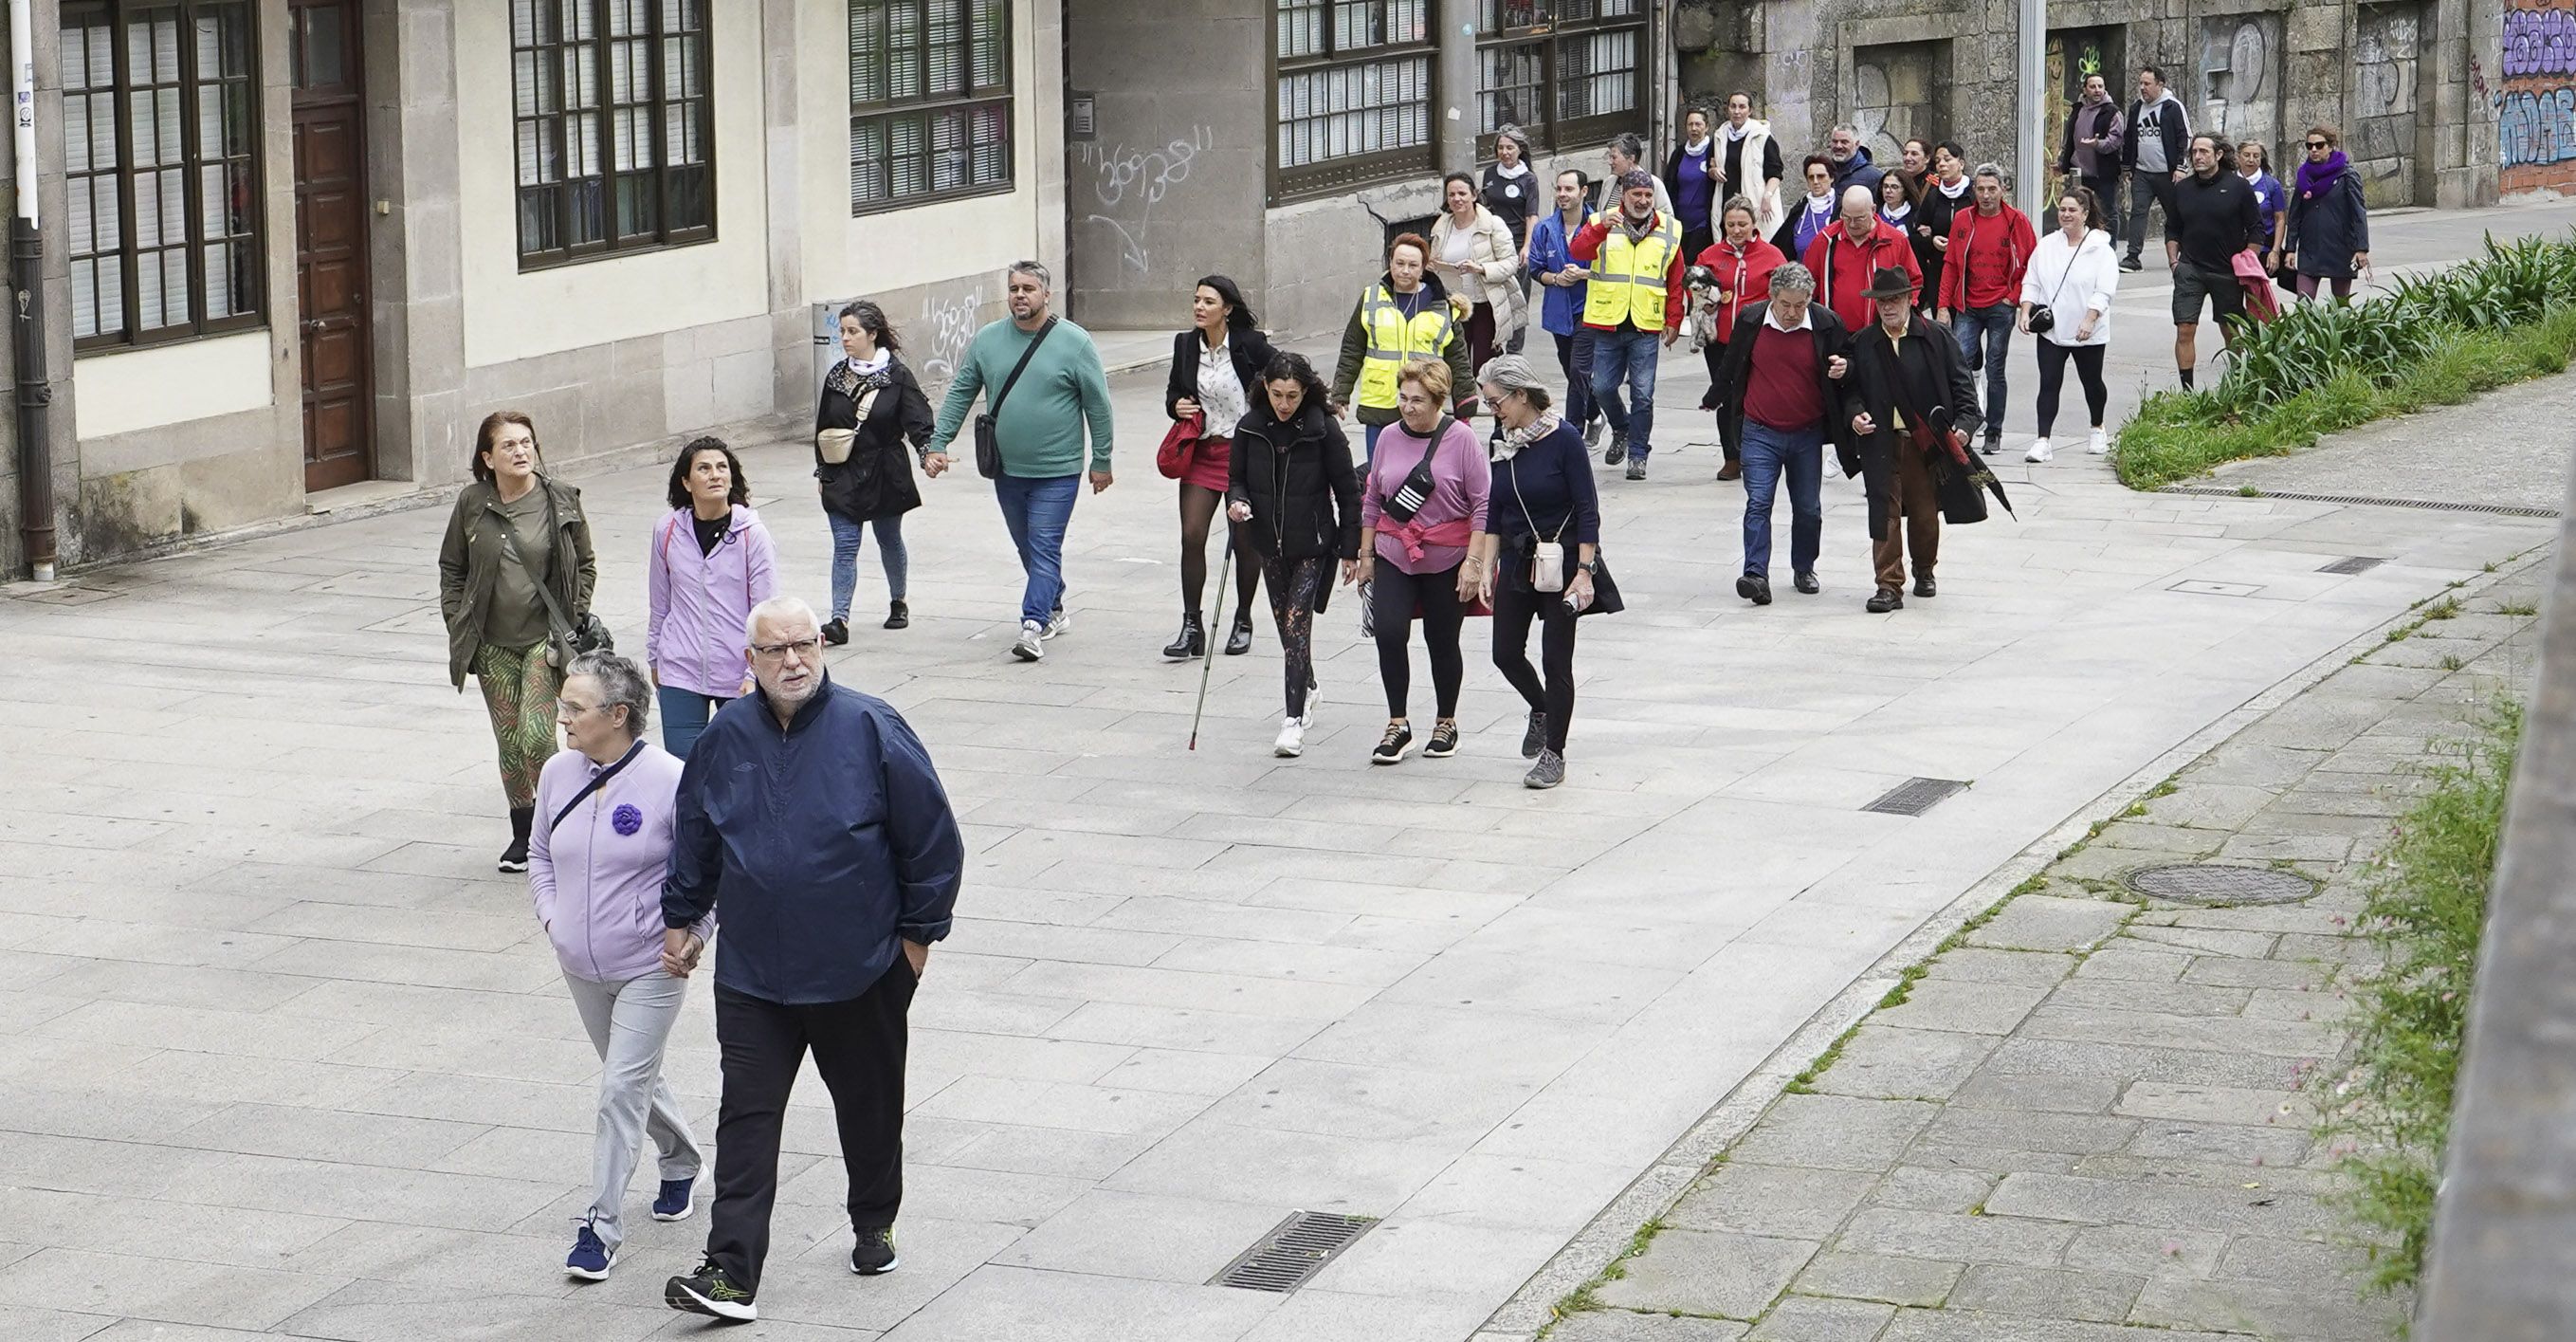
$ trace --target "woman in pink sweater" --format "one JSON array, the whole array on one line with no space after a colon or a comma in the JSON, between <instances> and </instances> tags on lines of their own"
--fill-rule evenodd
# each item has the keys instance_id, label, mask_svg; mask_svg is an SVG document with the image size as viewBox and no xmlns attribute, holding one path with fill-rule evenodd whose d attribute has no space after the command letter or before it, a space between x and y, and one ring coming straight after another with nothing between
<instances>
[{"instance_id":1,"label":"woman in pink sweater","mask_svg":"<svg viewBox=\"0 0 2576 1342\"><path fill-rule=\"evenodd\" d=\"M1393 765L1407 757L1415 739L1406 713L1410 684L1410 630L1419 614L1434 680L1438 716L1423 753L1429 758L1446 758L1457 749L1456 706L1463 678L1462 624L1478 593L1482 574L1472 551L1486 529L1490 467L1472 429L1444 413L1451 389L1451 372L1444 363L1417 359L1398 372L1398 422L1383 429L1362 488L1362 525L1375 536L1373 548L1362 551L1355 576L1369 600L1391 720L1371 757L1372 764Z\"/></svg>"}]
</instances>

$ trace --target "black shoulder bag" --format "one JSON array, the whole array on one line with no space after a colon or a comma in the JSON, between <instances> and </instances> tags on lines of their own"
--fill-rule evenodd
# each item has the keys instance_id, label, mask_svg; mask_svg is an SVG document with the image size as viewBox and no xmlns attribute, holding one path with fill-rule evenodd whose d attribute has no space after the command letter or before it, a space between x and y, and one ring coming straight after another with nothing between
<instances>
[{"instance_id":1,"label":"black shoulder bag","mask_svg":"<svg viewBox=\"0 0 2576 1342\"><path fill-rule=\"evenodd\" d=\"M1059 319L1051 316L1041 327L1024 351L998 391L989 398L986 412L977 416L973 423L976 463L979 474L988 479L998 479L1003 471L997 432L997 415L1033 356L1055 327Z\"/></svg>"},{"instance_id":2,"label":"black shoulder bag","mask_svg":"<svg viewBox=\"0 0 2576 1342\"><path fill-rule=\"evenodd\" d=\"M1409 523L1428 501L1435 487L1431 463L1454 419L1444 413L1430 436L1430 441L1421 459L1396 490L1381 501L1381 512L1401 523Z\"/></svg>"}]
</instances>

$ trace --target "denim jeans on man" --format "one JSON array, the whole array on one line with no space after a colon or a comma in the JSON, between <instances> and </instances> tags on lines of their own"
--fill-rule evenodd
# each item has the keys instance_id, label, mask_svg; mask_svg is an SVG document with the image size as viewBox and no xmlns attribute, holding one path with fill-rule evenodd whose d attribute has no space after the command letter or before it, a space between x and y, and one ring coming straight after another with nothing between
<instances>
[{"instance_id":1,"label":"denim jeans on man","mask_svg":"<svg viewBox=\"0 0 2576 1342\"><path fill-rule=\"evenodd\" d=\"M1782 431L1748 418L1744 421L1741 466L1747 501L1743 518L1744 574L1767 578L1772 546L1772 514L1777 484L1786 476L1792 514L1790 552L1793 573L1812 572L1820 555L1821 530L1822 430Z\"/></svg>"},{"instance_id":2,"label":"denim jeans on man","mask_svg":"<svg viewBox=\"0 0 2576 1342\"><path fill-rule=\"evenodd\" d=\"M1065 534L1078 494L1081 475L1026 479L1006 474L995 480L996 496L1026 577L1020 620L1046 623L1061 604L1065 587L1062 570L1062 551Z\"/></svg>"},{"instance_id":3,"label":"denim jeans on man","mask_svg":"<svg viewBox=\"0 0 2576 1342\"><path fill-rule=\"evenodd\" d=\"M1628 461L1643 462L1649 456L1657 366L1662 333L1624 325L1616 331L1593 330L1588 333L1593 347L1592 390L1602 412L1607 416L1613 434L1625 436ZM1624 382L1629 393L1625 405L1620 398L1620 388Z\"/></svg>"},{"instance_id":4,"label":"denim jeans on man","mask_svg":"<svg viewBox=\"0 0 2576 1342\"><path fill-rule=\"evenodd\" d=\"M1972 375L1981 369L1985 372L1984 431L1989 442L2000 438L2006 411L2006 373L2010 341L2014 333L2017 308L2013 303L2003 303L1980 308L1964 307L1953 311L1953 325L1964 368Z\"/></svg>"},{"instance_id":5,"label":"denim jeans on man","mask_svg":"<svg viewBox=\"0 0 2576 1342\"><path fill-rule=\"evenodd\" d=\"M1574 334L1553 334L1560 367L1567 379L1567 394L1562 416L1565 421L1581 427L1587 426L1602 413L1592 391L1591 380L1594 360L1590 331L1579 328Z\"/></svg>"},{"instance_id":6,"label":"denim jeans on man","mask_svg":"<svg viewBox=\"0 0 2576 1342\"><path fill-rule=\"evenodd\" d=\"M864 522L844 517L827 509L825 513L834 541L830 571L831 619L847 620L856 587L858 557L866 529L874 529L890 600L904 600L907 591L908 553L901 532L901 514L894 514Z\"/></svg>"}]
</instances>

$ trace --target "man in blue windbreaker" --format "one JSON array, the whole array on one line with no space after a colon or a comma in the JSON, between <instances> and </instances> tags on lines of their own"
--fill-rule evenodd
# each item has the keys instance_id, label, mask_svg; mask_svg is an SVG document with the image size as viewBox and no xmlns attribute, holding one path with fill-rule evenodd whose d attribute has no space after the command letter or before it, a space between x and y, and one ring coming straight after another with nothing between
<instances>
[{"instance_id":1,"label":"man in blue windbreaker","mask_svg":"<svg viewBox=\"0 0 2576 1342\"><path fill-rule=\"evenodd\" d=\"M1553 210L1532 222L1525 261L1527 273L1545 288L1539 325L1554 337L1559 364L1568 381L1562 418L1583 430L1587 447L1598 446L1604 416L1591 392L1592 346L1581 316L1587 294L1588 265L1574 261L1566 248L1570 239L1586 222L1585 200L1589 186L1582 171L1567 168L1556 176Z\"/></svg>"},{"instance_id":2,"label":"man in blue windbreaker","mask_svg":"<svg viewBox=\"0 0 2576 1342\"><path fill-rule=\"evenodd\" d=\"M693 748L679 784L674 840L663 897L666 972L686 976L705 948L693 930L723 897L724 927L716 953L714 1000L723 1074L713 1206L704 1262L693 1274L669 1280L664 1298L675 1310L750 1321L768 1241L782 1126L792 1085L808 1049L831 1095L848 1179L854 1272L874 1276L897 1266L892 1229L901 1196L901 1134L908 1009L933 942L948 934L965 852L953 812L925 748L900 715L883 701L831 682L822 662L819 620L809 604L779 597L752 608L745 637L756 690L721 709Z\"/></svg>"}]
</instances>

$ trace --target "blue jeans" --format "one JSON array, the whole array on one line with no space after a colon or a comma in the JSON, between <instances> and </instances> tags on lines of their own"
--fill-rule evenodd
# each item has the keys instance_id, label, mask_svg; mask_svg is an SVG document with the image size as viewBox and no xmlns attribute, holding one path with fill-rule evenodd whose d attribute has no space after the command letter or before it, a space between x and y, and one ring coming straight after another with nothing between
<instances>
[{"instance_id":1,"label":"blue jeans","mask_svg":"<svg viewBox=\"0 0 2576 1342\"><path fill-rule=\"evenodd\" d=\"M1617 331L1591 331L1593 351L1592 391L1614 434L1625 437L1629 462L1643 462L1649 455L1657 365L1662 333L1624 328ZM1619 393L1624 382L1629 395L1624 406Z\"/></svg>"},{"instance_id":2,"label":"blue jeans","mask_svg":"<svg viewBox=\"0 0 2576 1342\"><path fill-rule=\"evenodd\" d=\"M997 500L1026 577L1020 620L1045 624L1062 603L1065 586L1062 570L1062 546L1082 478L1079 474L1045 478L1027 478L1004 475L995 481Z\"/></svg>"},{"instance_id":3,"label":"blue jeans","mask_svg":"<svg viewBox=\"0 0 2576 1342\"><path fill-rule=\"evenodd\" d=\"M2006 372L2009 346L2015 327L2017 306L2006 302L1981 308L1960 308L1953 311L1953 327L1965 369L1972 374L1983 368L1986 383L1983 416L1983 434L1989 441L2000 438L2006 405Z\"/></svg>"},{"instance_id":4,"label":"blue jeans","mask_svg":"<svg viewBox=\"0 0 2576 1342\"><path fill-rule=\"evenodd\" d=\"M713 697L665 685L656 690L657 710L661 717L664 749L673 756L684 760L715 712L731 699Z\"/></svg>"},{"instance_id":5,"label":"blue jeans","mask_svg":"<svg viewBox=\"0 0 2576 1342\"><path fill-rule=\"evenodd\" d=\"M897 514L862 522L825 510L834 541L830 572L831 594L831 620L847 620L857 580L857 561L866 528L873 526L891 600L904 600L907 586L908 554L901 533L901 516Z\"/></svg>"},{"instance_id":6,"label":"blue jeans","mask_svg":"<svg viewBox=\"0 0 2576 1342\"><path fill-rule=\"evenodd\" d=\"M1820 555L1821 523L1822 429L1789 432L1773 429L1749 418L1743 424L1741 468L1747 498L1743 520L1744 573L1767 578L1772 546L1772 514L1776 488L1782 476L1786 476L1792 513L1791 564L1794 573L1812 572Z\"/></svg>"},{"instance_id":7,"label":"blue jeans","mask_svg":"<svg viewBox=\"0 0 2576 1342\"><path fill-rule=\"evenodd\" d=\"M1385 425L1377 424L1364 425L1364 451L1363 466L1373 460L1375 446Z\"/></svg>"},{"instance_id":8,"label":"blue jeans","mask_svg":"<svg viewBox=\"0 0 2576 1342\"><path fill-rule=\"evenodd\" d=\"M1587 427L1601 412L1592 392L1591 381L1594 362L1591 339L1587 329L1579 327L1573 335L1553 334L1560 367L1567 379L1567 397L1561 416L1566 422Z\"/></svg>"}]
</instances>

